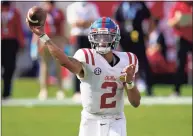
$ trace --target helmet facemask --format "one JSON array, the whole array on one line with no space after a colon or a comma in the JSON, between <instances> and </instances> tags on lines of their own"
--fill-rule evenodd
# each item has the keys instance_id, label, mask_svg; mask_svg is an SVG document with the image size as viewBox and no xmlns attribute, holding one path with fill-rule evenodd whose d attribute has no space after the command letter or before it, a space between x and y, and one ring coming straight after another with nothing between
<instances>
[{"instance_id":1,"label":"helmet facemask","mask_svg":"<svg viewBox=\"0 0 193 136\"><path fill-rule=\"evenodd\" d=\"M116 48L119 43L120 37L118 34L109 32L110 31L97 31L99 32L94 32L90 33L88 37L91 44L91 47L95 49L99 54L106 54L112 50Z\"/></svg>"}]
</instances>

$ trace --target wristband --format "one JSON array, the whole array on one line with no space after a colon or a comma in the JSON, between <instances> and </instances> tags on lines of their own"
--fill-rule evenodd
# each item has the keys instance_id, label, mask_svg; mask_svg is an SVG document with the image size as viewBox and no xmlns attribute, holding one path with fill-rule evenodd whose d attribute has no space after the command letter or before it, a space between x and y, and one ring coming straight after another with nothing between
<instances>
[{"instance_id":1,"label":"wristband","mask_svg":"<svg viewBox=\"0 0 193 136\"><path fill-rule=\"evenodd\" d=\"M126 83L127 89L132 89L134 86L135 85L134 82L129 82L131 83Z\"/></svg>"},{"instance_id":2,"label":"wristband","mask_svg":"<svg viewBox=\"0 0 193 136\"><path fill-rule=\"evenodd\" d=\"M41 34L43 35L39 36L40 42L41 40L44 44L45 43L51 39L46 35L48 34Z\"/></svg>"}]
</instances>

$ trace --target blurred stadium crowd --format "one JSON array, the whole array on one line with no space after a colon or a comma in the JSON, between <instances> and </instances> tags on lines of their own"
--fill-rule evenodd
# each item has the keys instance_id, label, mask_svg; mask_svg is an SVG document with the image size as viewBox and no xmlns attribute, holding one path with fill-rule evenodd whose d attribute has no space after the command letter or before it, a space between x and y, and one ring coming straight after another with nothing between
<instances>
[{"instance_id":1,"label":"blurred stadium crowd","mask_svg":"<svg viewBox=\"0 0 193 136\"><path fill-rule=\"evenodd\" d=\"M165 1L153 2L98 2L62 2L58 1L34 2L11 2L3 1L1 4L1 37L2 77L4 81L2 95L4 99L11 95L12 85L12 79L24 77L35 78L40 81L40 89L39 98L45 99L47 95L47 84L58 84L57 98L62 99L65 97L63 91L73 88L75 90L74 97L79 97L79 82L76 77L64 68L61 67L55 62L47 51L42 49L37 37L31 33L27 26L26 27L25 19L27 12L32 6L39 5L46 9L48 12L45 28L46 33L50 35L62 50L72 57L74 53L78 48L91 48L87 38L87 34L90 24L97 18L101 16L108 16L113 18L119 25L122 39L118 50L135 53L139 60L140 69L136 83L139 89L142 91L146 90L146 94L149 96L153 96L152 86L155 84L173 84L173 95L180 96L180 87L182 83L192 84L192 2L169 2Z\"/></svg>"}]
</instances>

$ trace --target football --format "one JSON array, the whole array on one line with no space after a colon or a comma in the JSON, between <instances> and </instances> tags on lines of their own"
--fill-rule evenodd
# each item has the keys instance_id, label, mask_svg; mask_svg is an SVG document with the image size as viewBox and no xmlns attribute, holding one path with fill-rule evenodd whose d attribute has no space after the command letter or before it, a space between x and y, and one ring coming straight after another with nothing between
<instances>
[{"instance_id":1,"label":"football","mask_svg":"<svg viewBox=\"0 0 193 136\"><path fill-rule=\"evenodd\" d=\"M27 18L26 18L29 23L30 26L42 26L46 23L45 22L47 15L46 11L42 8L37 6L32 6L34 7L30 8L27 14Z\"/></svg>"}]
</instances>

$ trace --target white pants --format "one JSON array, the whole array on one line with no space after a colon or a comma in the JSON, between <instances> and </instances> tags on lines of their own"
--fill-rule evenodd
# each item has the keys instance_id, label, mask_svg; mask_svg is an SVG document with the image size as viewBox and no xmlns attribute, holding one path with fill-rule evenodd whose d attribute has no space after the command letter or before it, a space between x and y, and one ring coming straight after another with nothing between
<instances>
[{"instance_id":1,"label":"white pants","mask_svg":"<svg viewBox=\"0 0 193 136\"><path fill-rule=\"evenodd\" d=\"M87 112L83 110L82 112L81 119L79 134L79 136L125 136L127 135L126 130L126 120L123 112L119 115L111 115L107 116L99 115L94 115Z\"/></svg>"}]
</instances>

